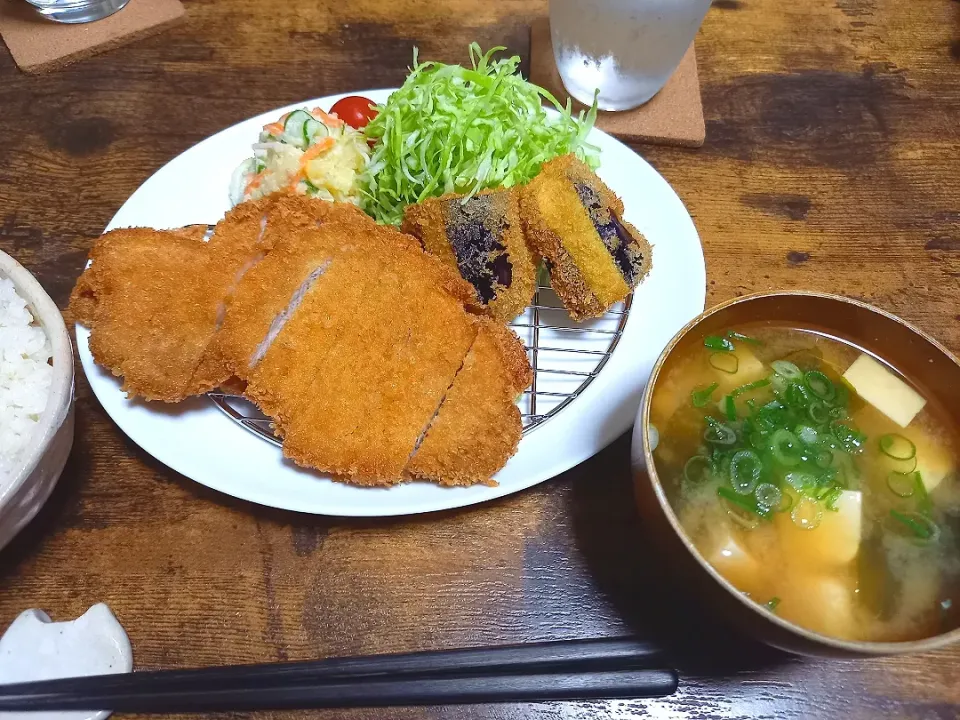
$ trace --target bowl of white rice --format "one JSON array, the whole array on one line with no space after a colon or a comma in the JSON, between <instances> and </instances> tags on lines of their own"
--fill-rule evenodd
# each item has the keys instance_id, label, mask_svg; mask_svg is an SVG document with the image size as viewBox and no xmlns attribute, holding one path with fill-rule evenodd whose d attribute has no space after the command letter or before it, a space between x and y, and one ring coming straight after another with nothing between
<instances>
[{"instance_id":1,"label":"bowl of white rice","mask_svg":"<svg viewBox=\"0 0 960 720\"><path fill-rule=\"evenodd\" d=\"M0 548L4 547L36 514L50 495L62 471L73 442L74 423L73 402L74 386L72 346L60 310L33 276L10 256L0 251Z\"/></svg>"}]
</instances>

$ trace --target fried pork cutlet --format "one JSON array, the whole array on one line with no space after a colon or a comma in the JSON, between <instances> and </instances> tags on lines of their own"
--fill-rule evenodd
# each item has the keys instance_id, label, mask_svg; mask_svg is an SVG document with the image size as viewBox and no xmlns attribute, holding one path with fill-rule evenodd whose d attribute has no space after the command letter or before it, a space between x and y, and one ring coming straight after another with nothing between
<instances>
[{"instance_id":1,"label":"fried pork cutlet","mask_svg":"<svg viewBox=\"0 0 960 720\"><path fill-rule=\"evenodd\" d=\"M94 246L91 265L78 282L71 304L77 317L91 327L90 347L97 361L123 377L128 393L172 402L214 387L226 378L272 418L287 458L354 484L384 486L415 478L450 484L486 483L515 451L522 430L513 400L531 373L518 339L506 328L476 314L476 291L450 267L422 250L414 238L378 224L356 211L326 203L286 198L261 206L247 204L230 213L216 228L210 242L203 242L197 229L179 231L123 230L105 234Z\"/></svg>"},{"instance_id":2,"label":"fried pork cutlet","mask_svg":"<svg viewBox=\"0 0 960 720\"><path fill-rule=\"evenodd\" d=\"M522 435L521 415L516 403L518 395L532 383L532 371L524 348L516 334L504 326L490 320L482 319L474 342L416 452L405 469L411 477L435 480L443 485L493 484L491 478L514 452Z\"/></svg>"},{"instance_id":3,"label":"fried pork cutlet","mask_svg":"<svg viewBox=\"0 0 960 720\"><path fill-rule=\"evenodd\" d=\"M367 234L359 243L355 226L333 223L316 230L315 254L298 268L299 283L281 324L272 323L275 337L263 340L237 375L247 381L246 396L273 418L277 432L283 437L284 454L298 464L331 473L359 485L383 485L401 482L407 462L456 375L477 333L477 320L463 309L472 289L443 264L404 242L396 231L381 228L382 237ZM255 272L273 272L271 266L299 262L306 254L289 261L277 252L270 255ZM234 303L246 302L244 286L238 289ZM251 300L258 294L250 277Z\"/></svg>"},{"instance_id":4,"label":"fried pork cutlet","mask_svg":"<svg viewBox=\"0 0 960 720\"><path fill-rule=\"evenodd\" d=\"M260 201L243 204L230 211L216 227L208 243L202 241L207 228L199 225L167 232L141 228L110 231L97 240L90 256L92 263L79 278L71 296L70 307L75 319L91 329L90 349L96 361L124 379L123 389L131 396L173 402L211 390L229 379L231 373L208 347L223 321L225 304L243 276L267 255L278 238L290 235L290 228L311 228L333 218L354 219L365 216L354 206L310 200L297 196L278 195Z\"/></svg>"},{"instance_id":5,"label":"fried pork cutlet","mask_svg":"<svg viewBox=\"0 0 960 720\"><path fill-rule=\"evenodd\" d=\"M574 319L600 316L614 304L624 299L650 271L652 249L636 228L622 219L623 206L620 200L588 167L571 154L546 163L538 176L521 190L520 204L527 240L546 261L551 275L552 287Z\"/></svg>"},{"instance_id":6,"label":"fried pork cutlet","mask_svg":"<svg viewBox=\"0 0 960 720\"><path fill-rule=\"evenodd\" d=\"M420 239L425 250L458 270L462 277L474 286L479 302L485 306L493 317L503 321L511 321L530 304L535 291L538 259L531 251L524 237L516 190L486 190L466 200L458 194L429 199L420 204L408 206L404 214L402 229Z\"/></svg>"},{"instance_id":7,"label":"fried pork cutlet","mask_svg":"<svg viewBox=\"0 0 960 720\"><path fill-rule=\"evenodd\" d=\"M210 256L201 240L175 232L163 232L145 229L124 229L110 232L100 238L91 252L92 265L82 274L72 294L71 309L75 318L91 328L89 347L95 360L123 379L123 390L146 399L176 402L189 395L207 390L193 378L214 329L221 297L210 291Z\"/></svg>"}]
</instances>

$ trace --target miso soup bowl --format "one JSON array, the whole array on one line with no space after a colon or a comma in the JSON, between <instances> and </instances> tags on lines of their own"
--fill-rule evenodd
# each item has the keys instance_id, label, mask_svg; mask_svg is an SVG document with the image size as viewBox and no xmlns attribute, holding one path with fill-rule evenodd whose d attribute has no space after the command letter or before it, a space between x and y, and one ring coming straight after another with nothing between
<instances>
[{"instance_id":1,"label":"miso soup bowl","mask_svg":"<svg viewBox=\"0 0 960 720\"><path fill-rule=\"evenodd\" d=\"M652 370L634 428L632 451L635 487L641 518L650 537L665 552L681 582L691 589L708 609L763 642L796 654L835 657L864 657L933 651L960 640L960 629L918 640L903 642L872 642L844 640L816 633L782 619L746 597L709 565L680 525L660 482L652 453L657 432L650 425L651 402L664 369L690 345L705 335L747 323L768 322L772 325L791 325L817 330L851 342L891 364L917 384L926 397L936 396L950 415L949 421L960 428L960 361L930 336L888 313L864 303L838 296L809 292L761 293L737 298L707 310L679 332L666 347Z\"/></svg>"}]
</instances>

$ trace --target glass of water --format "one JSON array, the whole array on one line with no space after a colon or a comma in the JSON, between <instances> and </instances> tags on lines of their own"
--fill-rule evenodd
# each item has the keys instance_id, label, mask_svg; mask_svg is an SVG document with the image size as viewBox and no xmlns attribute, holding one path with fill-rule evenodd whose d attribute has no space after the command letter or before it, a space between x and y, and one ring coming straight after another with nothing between
<instances>
[{"instance_id":1,"label":"glass of water","mask_svg":"<svg viewBox=\"0 0 960 720\"><path fill-rule=\"evenodd\" d=\"M63 23L84 23L99 20L113 14L128 4L129 0L26 0L29 4L35 7L41 15L51 20Z\"/></svg>"},{"instance_id":2,"label":"glass of water","mask_svg":"<svg viewBox=\"0 0 960 720\"><path fill-rule=\"evenodd\" d=\"M705 17L712 0L550 0L550 25L556 63L565 88L572 97L587 105L592 104L595 91L599 90L598 107L603 110L617 111L635 108L650 100L664 85L676 69Z\"/></svg>"}]
</instances>

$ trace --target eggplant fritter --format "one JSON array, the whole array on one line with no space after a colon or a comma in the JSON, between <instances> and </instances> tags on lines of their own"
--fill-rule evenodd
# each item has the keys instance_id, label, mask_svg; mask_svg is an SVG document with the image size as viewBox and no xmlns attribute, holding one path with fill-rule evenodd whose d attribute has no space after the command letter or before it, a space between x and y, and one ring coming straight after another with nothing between
<instances>
[{"instance_id":1,"label":"eggplant fritter","mask_svg":"<svg viewBox=\"0 0 960 720\"><path fill-rule=\"evenodd\" d=\"M651 247L637 229L622 219L623 207L621 200L583 163L572 154L545 163L540 174L521 190L520 205L527 241L545 260L550 271L552 287L572 317L578 320L601 315L627 296L647 274L651 267Z\"/></svg>"},{"instance_id":2,"label":"eggplant fritter","mask_svg":"<svg viewBox=\"0 0 960 720\"><path fill-rule=\"evenodd\" d=\"M461 276L474 286L479 301L493 317L505 322L512 320L530 304L536 288L536 277L539 258L530 250L524 237L517 191L500 189L483 191L465 200L459 195L447 195L410 206L405 210L402 229L420 239L425 250L458 270Z\"/></svg>"}]
</instances>

